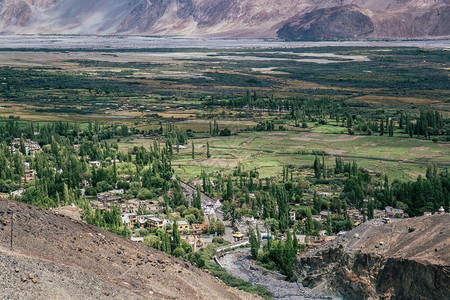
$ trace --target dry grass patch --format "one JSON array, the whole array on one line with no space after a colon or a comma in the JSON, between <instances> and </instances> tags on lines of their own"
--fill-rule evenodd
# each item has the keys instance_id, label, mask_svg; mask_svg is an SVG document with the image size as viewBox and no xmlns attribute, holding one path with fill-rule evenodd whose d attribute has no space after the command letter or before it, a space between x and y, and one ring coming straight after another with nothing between
<instances>
[{"instance_id":1,"label":"dry grass patch","mask_svg":"<svg viewBox=\"0 0 450 300\"><path fill-rule=\"evenodd\" d=\"M215 158L211 158L203 160L198 162L199 165L203 167L218 168L235 168L237 167L239 162L236 158L226 157L219 157Z\"/></svg>"},{"instance_id":2,"label":"dry grass patch","mask_svg":"<svg viewBox=\"0 0 450 300\"><path fill-rule=\"evenodd\" d=\"M369 95L357 97L350 99L346 101L356 103L362 103L360 102L366 103L384 105L397 105L414 104L418 104L422 105L435 103L440 101L422 98L408 97L391 97L387 96Z\"/></svg>"},{"instance_id":3,"label":"dry grass patch","mask_svg":"<svg viewBox=\"0 0 450 300\"><path fill-rule=\"evenodd\" d=\"M324 141L329 142L336 142L349 141L353 141L364 137L364 136L346 135L339 135L337 138L333 139L327 139Z\"/></svg>"}]
</instances>

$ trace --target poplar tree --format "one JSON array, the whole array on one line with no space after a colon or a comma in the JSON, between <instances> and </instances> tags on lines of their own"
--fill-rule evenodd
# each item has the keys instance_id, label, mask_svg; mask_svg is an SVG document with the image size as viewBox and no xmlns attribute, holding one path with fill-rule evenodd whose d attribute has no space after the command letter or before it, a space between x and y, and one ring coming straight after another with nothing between
<instances>
[{"instance_id":1,"label":"poplar tree","mask_svg":"<svg viewBox=\"0 0 450 300\"><path fill-rule=\"evenodd\" d=\"M319 159L317 155L316 155L313 166L314 171L315 175L315 178L320 179L321 177L321 164Z\"/></svg>"},{"instance_id":2,"label":"poplar tree","mask_svg":"<svg viewBox=\"0 0 450 300\"><path fill-rule=\"evenodd\" d=\"M327 216L327 220L326 231L328 236L332 236L333 234L333 232L332 221L331 216L329 212Z\"/></svg>"},{"instance_id":3,"label":"poplar tree","mask_svg":"<svg viewBox=\"0 0 450 300\"><path fill-rule=\"evenodd\" d=\"M209 142L207 142L207 153L206 154L207 158L210 158L211 156L209 144Z\"/></svg>"},{"instance_id":4,"label":"poplar tree","mask_svg":"<svg viewBox=\"0 0 450 300\"><path fill-rule=\"evenodd\" d=\"M259 245L257 237L252 227L250 227L249 230L249 237L250 241L251 251L252 258L256 260L258 255L259 247Z\"/></svg>"},{"instance_id":5,"label":"poplar tree","mask_svg":"<svg viewBox=\"0 0 450 300\"><path fill-rule=\"evenodd\" d=\"M180 234L178 230L177 222L175 220L173 224L172 235L172 251L180 246L181 239Z\"/></svg>"}]
</instances>

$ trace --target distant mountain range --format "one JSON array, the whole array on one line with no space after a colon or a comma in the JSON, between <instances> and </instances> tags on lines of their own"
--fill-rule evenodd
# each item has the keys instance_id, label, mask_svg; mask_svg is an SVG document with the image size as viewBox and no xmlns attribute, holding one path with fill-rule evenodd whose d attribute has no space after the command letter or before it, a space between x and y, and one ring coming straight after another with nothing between
<instances>
[{"instance_id":1,"label":"distant mountain range","mask_svg":"<svg viewBox=\"0 0 450 300\"><path fill-rule=\"evenodd\" d=\"M325 40L379 38L415 38L445 36L450 35L450 0L444 0L0 0L0 32L8 34L120 34L197 36L204 37L227 37L278 38L305 40Z\"/></svg>"}]
</instances>

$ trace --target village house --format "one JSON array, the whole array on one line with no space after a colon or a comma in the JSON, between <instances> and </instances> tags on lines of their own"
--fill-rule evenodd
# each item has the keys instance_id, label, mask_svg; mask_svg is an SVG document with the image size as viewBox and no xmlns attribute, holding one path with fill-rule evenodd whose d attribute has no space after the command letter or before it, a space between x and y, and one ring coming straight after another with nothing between
<instances>
[{"instance_id":1,"label":"village house","mask_svg":"<svg viewBox=\"0 0 450 300\"><path fill-rule=\"evenodd\" d=\"M148 220L148 223L147 223L150 228L155 228L164 229L164 219L153 217Z\"/></svg>"},{"instance_id":2,"label":"village house","mask_svg":"<svg viewBox=\"0 0 450 300\"><path fill-rule=\"evenodd\" d=\"M387 216L390 217L396 217L394 216L398 215L402 217L404 216L404 211L401 209L394 208L390 206L386 206L388 207L385 207L385 211Z\"/></svg>"},{"instance_id":3,"label":"village house","mask_svg":"<svg viewBox=\"0 0 450 300\"><path fill-rule=\"evenodd\" d=\"M132 229L133 228L137 218L136 213L125 213L121 215L122 220L122 224L123 223L128 226L128 228Z\"/></svg>"},{"instance_id":4,"label":"village house","mask_svg":"<svg viewBox=\"0 0 450 300\"><path fill-rule=\"evenodd\" d=\"M99 167L101 166L101 162L99 161L89 161L89 167L93 167L94 166Z\"/></svg>"},{"instance_id":5,"label":"village house","mask_svg":"<svg viewBox=\"0 0 450 300\"><path fill-rule=\"evenodd\" d=\"M352 209L354 210L348 210L348 214L350 218L353 222L361 222L363 218L363 217L362 213L358 210L356 209Z\"/></svg>"},{"instance_id":6,"label":"village house","mask_svg":"<svg viewBox=\"0 0 450 300\"><path fill-rule=\"evenodd\" d=\"M291 211L290 210L289 215L290 220L295 221L296 219L296 212L295 211Z\"/></svg>"},{"instance_id":7,"label":"village house","mask_svg":"<svg viewBox=\"0 0 450 300\"><path fill-rule=\"evenodd\" d=\"M192 224L191 227L191 232L194 234L202 234L204 230L208 227L208 223L206 221L201 224Z\"/></svg>"},{"instance_id":8,"label":"village house","mask_svg":"<svg viewBox=\"0 0 450 300\"><path fill-rule=\"evenodd\" d=\"M326 238L323 236L318 236L320 237L314 236L308 236L307 239L307 243L306 243L308 247L317 247L321 245L326 241Z\"/></svg>"},{"instance_id":9,"label":"village house","mask_svg":"<svg viewBox=\"0 0 450 300\"><path fill-rule=\"evenodd\" d=\"M306 244L306 235L296 235L296 237L299 245L300 244Z\"/></svg>"},{"instance_id":10,"label":"village house","mask_svg":"<svg viewBox=\"0 0 450 300\"><path fill-rule=\"evenodd\" d=\"M322 210L320 213L321 216L323 220L326 220L328 216L328 215L330 212L326 210Z\"/></svg>"},{"instance_id":11,"label":"village house","mask_svg":"<svg viewBox=\"0 0 450 300\"><path fill-rule=\"evenodd\" d=\"M312 215L312 218L317 221L321 223L323 222L322 217L321 215Z\"/></svg>"},{"instance_id":12,"label":"village house","mask_svg":"<svg viewBox=\"0 0 450 300\"><path fill-rule=\"evenodd\" d=\"M14 191L9 194L12 196L22 196L24 192L24 188L19 188L19 189Z\"/></svg>"},{"instance_id":13,"label":"village house","mask_svg":"<svg viewBox=\"0 0 450 300\"><path fill-rule=\"evenodd\" d=\"M200 248L206 246L206 244L207 244L211 243L210 239L201 238L201 237L194 234L195 235L188 235L181 237L190 244L193 248L193 252L197 252Z\"/></svg>"},{"instance_id":14,"label":"village house","mask_svg":"<svg viewBox=\"0 0 450 300\"><path fill-rule=\"evenodd\" d=\"M334 235L332 236L325 236L325 240L326 242L335 240L335 239L338 237Z\"/></svg>"},{"instance_id":15,"label":"village house","mask_svg":"<svg viewBox=\"0 0 450 300\"><path fill-rule=\"evenodd\" d=\"M92 201L90 201L90 206L91 204L92 209L96 210L97 209L105 209L105 205L101 202L96 200Z\"/></svg>"},{"instance_id":16,"label":"village house","mask_svg":"<svg viewBox=\"0 0 450 300\"><path fill-rule=\"evenodd\" d=\"M28 138L24 143L25 149L25 153L26 155L30 155L34 157L37 152L42 152L42 148L40 146L37 141L32 141ZM16 138L12 141L12 145L11 150L13 154L17 154L19 147L20 149L21 140L20 138Z\"/></svg>"},{"instance_id":17,"label":"village house","mask_svg":"<svg viewBox=\"0 0 450 300\"><path fill-rule=\"evenodd\" d=\"M385 217L386 213L385 210L381 210L375 209L374 212L374 218L381 218Z\"/></svg>"},{"instance_id":18,"label":"village house","mask_svg":"<svg viewBox=\"0 0 450 300\"><path fill-rule=\"evenodd\" d=\"M141 200L140 200L133 198L134 199L130 199L123 203L121 203L121 209L123 213L130 212L134 212L138 210L141 203Z\"/></svg>"},{"instance_id":19,"label":"village house","mask_svg":"<svg viewBox=\"0 0 450 300\"><path fill-rule=\"evenodd\" d=\"M145 222L146 224L149 220L149 219L154 217L154 215L150 214L152 215L137 215L136 220L137 218L137 222L138 222L140 227L143 228L145 227Z\"/></svg>"},{"instance_id":20,"label":"village house","mask_svg":"<svg viewBox=\"0 0 450 300\"><path fill-rule=\"evenodd\" d=\"M34 157L37 152L42 152L42 148L40 146L37 141L33 141L27 140L26 144L25 142L26 150L27 155L31 155L30 154Z\"/></svg>"},{"instance_id":21,"label":"village house","mask_svg":"<svg viewBox=\"0 0 450 300\"><path fill-rule=\"evenodd\" d=\"M122 189L118 190L112 190L107 192L99 193L97 195L97 200L103 202L109 202L120 201L122 198L124 191L125 190Z\"/></svg>"},{"instance_id":22,"label":"village house","mask_svg":"<svg viewBox=\"0 0 450 300\"><path fill-rule=\"evenodd\" d=\"M103 192L105 193L98 193L97 196L98 201L105 202L112 202L119 201L123 198L121 197L123 196L107 192Z\"/></svg>"},{"instance_id":23,"label":"village house","mask_svg":"<svg viewBox=\"0 0 450 300\"><path fill-rule=\"evenodd\" d=\"M177 227L179 232L185 232L190 230L190 227L188 222L184 220L182 220L177 222Z\"/></svg>"},{"instance_id":24,"label":"village house","mask_svg":"<svg viewBox=\"0 0 450 300\"><path fill-rule=\"evenodd\" d=\"M180 217L180 215L181 217L180 212L174 212L170 213L170 216L173 217Z\"/></svg>"},{"instance_id":25,"label":"village house","mask_svg":"<svg viewBox=\"0 0 450 300\"><path fill-rule=\"evenodd\" d=\"M122 174L124 175L120 175L120 177L122 181L128 181L128 183L131 179L131 176L128 174Z\"/></svg>"},{"instance_id":26,"label":"village house","mask_svg":"<svg viewBox=\"0 0 450 300\"><path fill-rule=\"evenodd\" d=\"M32 169L27 169L29 170L25 170L25 177L26 181L30 181L34 180L37 174L36 170Z\"/></svg>"}]
</instances>

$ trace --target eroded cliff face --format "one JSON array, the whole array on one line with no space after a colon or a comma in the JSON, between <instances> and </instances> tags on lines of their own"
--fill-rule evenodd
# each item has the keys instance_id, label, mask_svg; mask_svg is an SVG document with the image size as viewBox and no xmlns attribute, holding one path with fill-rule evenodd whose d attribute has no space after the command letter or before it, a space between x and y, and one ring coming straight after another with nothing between
<instances>
[{"instance_id":1,"label":"eroded cliff face","mask_svg":"<svg viewBox=\"0 0 450 300\"><path fill-rule=\"evenodd\" d=\"M80 34L122 34L177 35L221 37L280 37L289 39L312 40L326 40L395 37L418 37L450 35L450 26L448 18L450 4L445 0L405 0L399 1L379 0L239 0L54 0L0 0L0 32L11 33Z\"/></svg>"},{"instance_id":2,"label":"eroded cliff face","mask_svg":"<svg viewBox=\"0 0 450 300\"><path fill-rule=\"evenodd\" d=\"M425 219L407 220L388 225L382 225L373 220L348 233L346 238L325 246L315 252L300 258L295 262L294 267L295 272L301 282L315 288L318 293L339 295L349 299L447 299L450 294L450 257L448 246L450 242L449 225L450 215L441 215Z\"/></svg>"},{"instance_id":3,"label":"eroded cliff face","mask_svg":"<svg viewBox=\"0 0 450 300\"><path fill-rule=\"evenodd\" d=\"M321 293L337 295L350 299L377 299L381 298L392 299L446 299L450 293L449 285L450 266L427 264L413 260L397 258L388 258L378 255L358 252L354 253L348 253L338 248L333 248L316 256L302 258L296 262L295 267L299 280L311 287L316 287L320 285Z\"/></svg>"}]
</instances>

